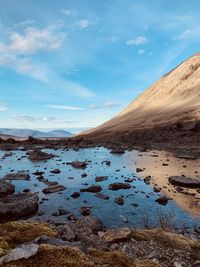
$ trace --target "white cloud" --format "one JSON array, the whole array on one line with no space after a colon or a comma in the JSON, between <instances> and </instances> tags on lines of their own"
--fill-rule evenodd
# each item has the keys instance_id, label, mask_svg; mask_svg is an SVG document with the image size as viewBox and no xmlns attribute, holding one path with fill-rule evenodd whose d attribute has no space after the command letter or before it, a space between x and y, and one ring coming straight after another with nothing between
<instances>
[{"instance_id":1,"label":"white cloud","mask_svg":"<svg viewBox=\"0 0 200 267\"><path fill-rule=\"evenodd\" d=\"M125 43L128 45L145 45L148 41L149 40L145 37L143 36L139 36L134 39L129 40Z\"/></svg>"},{"instance_id":2,"label":"white cloud","mask_svg":"<svg viewBox=\"0 0 200 267\"><path fill-rule=\"evenodd\" d=\"M54 117L44 116L46 117L42 117L41 120L48 123L51 122L55 121L57 119Z\"/></svg>"},{"instance_id":3,"label":"white cloud","mask_svg":"<svg viewBox=\"0 0 200 267\"><path fill-rule=\"evenodd\" d=\"M84 19L76 21L76 24L80 29L84 29L89 27L90 23L88 20Z\"/></svg>"},{"instance_id":4,"label":"white cloud","mask_svg":"<svg viewBox=\"0 0 200 267\"><path fill-rule=\"evenodd\" d=\"M72 11L68 9L62 9L61 12L63 15L68 16L72 15Z\"/></svg>"},{"instance_id":5,"label":"white cloud","mask_svg":"<svg viewBox=\"0 0 200 267\"><path fill-rule=\"evenodd\" d=\"M115 43L120 39L116 36L110 36L112 37L108 38L108 42L109 41L113 43Z\"/></svg>"},{"instance_id":6,"label":"white cloud","mask_svg":"<svg viewBox=\"0 0 200 267\"><path fill-rule=\"evenodd\" d=\"M0 112L6 111L7 109L6 105L2 103L0 103Z\"/></svg>"},{"instance_id":7,"label":"white cloud","mask_svg":"<svg viewBox=\"0 0 200 267\"><path fill-rule=\"evenodd\" d=\"M10 50L17 54L34 54L40 51L53 50L57 49L61 46L64 36L64 34L58 33L53 32L52 29L48 28L39 29L31 27L27 27L25 30L24 34L21 34L17 32L12 32L9 37L10 39L10 43L8 47L8 50Z\"/></svg>"},{"instance_id":8,"label":"white cloud","mask_svg":"<svg viewBox=\"0 0 200 267\"><path fill-rule=\"evenodd\" d=\"M139 49L138 51L138 55L143 55L145 52L145 50L143 49Z\"/></svg>"},{"instance_id":9,"label":"white cloud","mask_svg":"<svg viewBox=\"0 0 200 267\"><path fill-rule=\"evenodd\" d=\"M54 109L69 110L83 110L83 108L74 106L60 105L47 105L47 107Z\"/></svg>"}]
</instances>

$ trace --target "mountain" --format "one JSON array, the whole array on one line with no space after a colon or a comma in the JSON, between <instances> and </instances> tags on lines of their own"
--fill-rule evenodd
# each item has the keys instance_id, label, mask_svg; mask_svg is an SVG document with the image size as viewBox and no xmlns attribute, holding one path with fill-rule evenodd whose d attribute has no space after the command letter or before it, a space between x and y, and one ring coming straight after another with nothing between
<instances>
[{"instance_id":1,"label":"mountain","mask_svg":"<svg viewBox=\"0 0 200 267\"><path fill-rule=\"evenodd\" d=\"M200 121L200 54L196 54L183 62L156 82L137 98L130 103L125 109L116 116L98 127L87 132L91 136L107 136L112 135L115 133L123 133L145 130L150 130L171 125L193 123Z\"/></svg>"},{"instance_id":2,"label":"mountain","mask_svg":"<svg viewBox=\"0 0 200 267\"><path fill-rule=\"evenodd\" d=\"M22 137L27 137L31 136L37 138L60 138L69 137L73 135L70 132L62 130L56 130L45 132L40 131L36 130L24 129L16 129L0 128L0 136L7 135L7 136Z\"/></svg>"}]
</instances>

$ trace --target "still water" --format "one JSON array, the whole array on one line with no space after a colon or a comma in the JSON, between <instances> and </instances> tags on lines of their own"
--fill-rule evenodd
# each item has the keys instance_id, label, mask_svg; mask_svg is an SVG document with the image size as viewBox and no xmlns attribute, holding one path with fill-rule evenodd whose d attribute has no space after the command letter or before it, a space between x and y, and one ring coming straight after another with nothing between
<instances>
[{"instance_id":1,"label":"still water","mask_svg":"<svg viewBox=\"0 0 200 267\"><path fill-rule=\"evenodd\" d=\"M16 192L20 192L27 188L38 194L40 201L43 197L49 200L39 205L39 210L45 213L41 216L35 216L31 219L59 221L66 221L66 215L56 217L51 214L61 208L65 209L78 217L82 216L79 211L81 207L86 206L91 207L91 216L95 216L102 220L107 227L119 227L123 226L142 227L147 223L155 227L162 216L171 216L174 225L181 227L192 227L195 225L200 226L200 210L198 204L194 209L194 213L191 204L194 199L190 195L182 194L175 194L167 181L167 174L177 175L181 174L184 170L182 169L183 161L176 159L176 165L174 160L171 155L158 154L157 157L153 157L152 152L142 154L137 151L128 151L121 155L111 154L109 150L105 148L90 148L92 149L66 150L58 150L46 149L42 151L54 154L58 156L45 162L33 163L26 156L26 151L13 151L13 155L2 159L5 152L0 150L0 178L11 171L15 172L24 170L29 172L31 177L30 181L12 181L16 188ZM81 193L80 197L76 199L70 197L73 192L78 192L83 188L95 184L95 176L108 176L108 180L97 183L103 188L102 193L108 195L111 199L105 200L95 197L95 193ZM43 183L38 181L32 173L38 170L45 172L44 177L51 181L56 181L60 184L65 186L67 190L47 195L43 194L42 191L47 186ZM115 191L108 190L108 184L116 182L123 182L128 178L134 178L131 189ZM71 165L67 165L66 162L77 161L88 161L89 163L85 170L73 168ZM173 198L165 207L154 201L162 195L166 195ZM124 205L119 205L114 202L115 197L124 195ZM144 182L142 176L152 175L152 184L148 185ZM199 170L199 162L192 162L188 161L189 170L196 166L196 170ZM153 191L153 183L162 188L161 192L157 193ZM144 172L136 173L136 167L146 168ZM49 172L54 169L58 169L62 172L56 175ZM169 166L163 167L161 163L168 159ZM102 162L106 160L112 161L110 167ZM88 176L83 178L81 176L85 172Z\"/></svg>"}]
</instances>

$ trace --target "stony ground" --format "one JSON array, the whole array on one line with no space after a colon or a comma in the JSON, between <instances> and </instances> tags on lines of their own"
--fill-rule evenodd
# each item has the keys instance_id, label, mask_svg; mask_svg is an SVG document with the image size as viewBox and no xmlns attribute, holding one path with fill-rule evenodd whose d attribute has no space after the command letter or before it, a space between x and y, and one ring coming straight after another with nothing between
<instances>
[{"instance_id":1,"label":"stony ground","mask_svg":"<svg viewBox=\"0 0 200 267\"><path fill-rule=\"evenodd\" d=\"M159 229L143 230L138 230L125 228L109 230L106 230L101 221L88 216L75 223L53 224L38 222L33 223L22 221L5 223L0 225L0 263L5 267L46 266L87 267L157 267L196 267L200 266L200 243L195 240L190 239L181 235Z\"/></svg>"}]
</instances>

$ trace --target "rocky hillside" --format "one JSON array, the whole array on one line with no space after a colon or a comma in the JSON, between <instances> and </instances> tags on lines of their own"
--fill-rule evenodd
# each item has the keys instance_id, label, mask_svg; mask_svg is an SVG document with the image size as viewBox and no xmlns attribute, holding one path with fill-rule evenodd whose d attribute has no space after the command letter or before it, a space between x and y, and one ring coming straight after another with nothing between
<instances>
[{"instance_id":1,"label":"rocky hillside","mask_svg":"<svg viewBox=\"0 0 200 267\"><path fill-rule=\"evenodd\" d=\"M195 267L199 266L200 252L200 243L196 240L187 238L182 235L159 229L145 230L138 230L125 228L106 230L100 221L86 216L85 218L73 223L65 223L58 225L49 224L42 222L11 222L0 225L0 265L7 267L26 267L30 266L41 267L58 267L62 266L71 267L168 267Z\"/></svg>"},{"instance_id":2,"label":"rocky hillside","mask_svg":"<svg viewBox=\"0 0 200 267\"><path fill-rule=\"evenodd\" d=\"M158 81L156 82L142 94L128 105L124 110L112 119L89 132L91 135L112 134L118 132L125 132L148 129L153 129L170 125L177 124L175 123L184 124L190 122L195 123L200 120L200 54L196 54L180 64L180 65L165 75Z\"/></svg>"}]
</instances>

